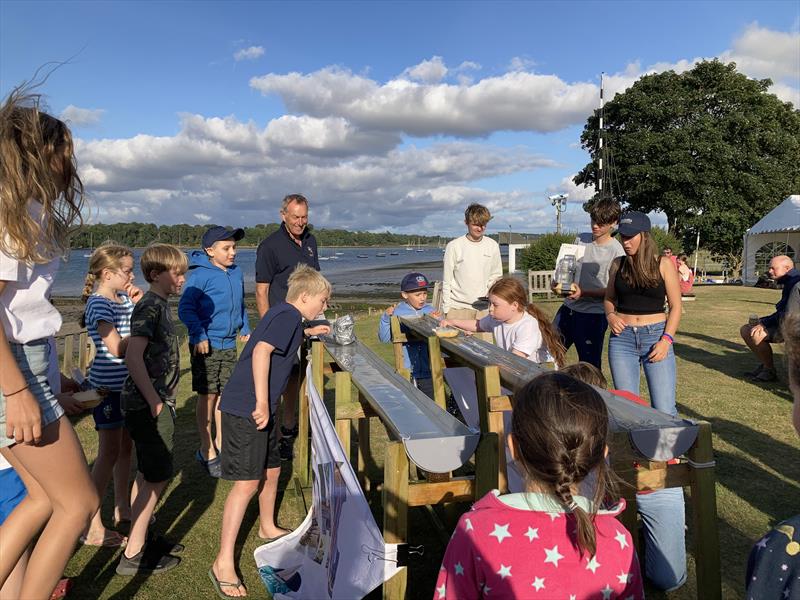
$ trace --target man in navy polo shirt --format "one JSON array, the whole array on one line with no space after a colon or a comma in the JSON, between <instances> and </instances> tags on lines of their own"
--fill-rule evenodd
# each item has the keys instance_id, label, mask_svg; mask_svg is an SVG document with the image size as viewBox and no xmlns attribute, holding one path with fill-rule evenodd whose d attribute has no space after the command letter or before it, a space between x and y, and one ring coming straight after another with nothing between
<instances>
[{"instance_id":1,"label":"man in navy polo shirt","mask_svg":"<svg viewBox=\"0 0 800 600\"><path fill-rule=\"evenodd\" d=\"M258 246L256 262L256 302L260 319L271 307L285 301L288 288L288 279L298 264L305 264L320 271L316 239L308 230L308 200L301 194L291 194L284 197L280 213L282 222L278 230L263 240ZM282 418L280 449L281 459L288 460L292 459L292 443L298 432L297 423L297 407L300 375L298 362L287 385L284 395Z\"/></svg>"}]
</instances>

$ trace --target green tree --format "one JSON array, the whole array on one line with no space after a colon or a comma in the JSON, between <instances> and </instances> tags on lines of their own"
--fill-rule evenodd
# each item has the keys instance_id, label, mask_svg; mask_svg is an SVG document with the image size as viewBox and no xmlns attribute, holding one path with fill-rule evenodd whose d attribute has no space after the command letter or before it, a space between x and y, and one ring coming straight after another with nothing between
<instances>
[{"instance_id":1,"label":"green tree","mask_svg":"<svg viewBox=\"0 0 800 600\"><path fill-rule=\"evenodd\" d=\"M541 236L534 242L520 252L520 265L523 271L532 270L537 271L554 270L559 250L563 243L572 243L575 239L575 233L566 233L562 234L554 233L549 233Z\"/></svg>"},{"instance_id":2,"label":"green tree","mask_svg":"<svg viewBox=\"0 0 800 600\"><path fill-rule=\"evenodd\" d=\"M682 240L685 247L692 248L698 231L702 247L709 249L715 256L727 259L737 276L740 269L743 233L787 196L800 187L800 112L767 91L772 82L768 79L753 80L738 72L734 63L725 64L716 60L698 63L693 69L680 74L671 71L643 77L605 106L606 143L612 154L610 182L614 191L630 208L644 212L661 211L667 216L669 231ZM592 161L573 179L577 185L595 185L598 173L598 115L593 115L588 120L581 137L582 146L591 153Z\"/></svg>"}]
</instances>

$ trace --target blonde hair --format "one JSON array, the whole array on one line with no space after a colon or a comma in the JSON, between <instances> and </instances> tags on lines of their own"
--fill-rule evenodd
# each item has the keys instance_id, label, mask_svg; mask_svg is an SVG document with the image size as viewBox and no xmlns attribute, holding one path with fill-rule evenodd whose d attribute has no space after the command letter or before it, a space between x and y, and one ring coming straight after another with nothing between
<instances>
[{"instance_id":1,"label":"blonde hair","mask_svg":"<svg viewBox=\"0 0 800 600\"><path fill-rule=\"evenodd\" d=\"M297 265L288 280L288 289L286 297L286 301L292 301L297 299L304 293L314 296L324 293L331 294L332 287L328 280L320 273L308 265L302 263Z\"/></svg>"},{"instance_id":2,"label":"blonde hair","mask_svg":"<svg viewBox=\"0 0 800 600\"><path fill-rule=\"evenodd\" d=\"M111 242L107 242L95 249L90 258L87 274L85 280L85 286L82 295L82 299L85 304L93 292L97 280L105 269L113 270L117 270L121 268L121 262L124 257L133 257L132 251L128 248Z\"/></svg>"},{"instance_id":3,"label":"blonde hair","mask_svg":"<svg viewBox=\"0 0 800 600\"><path fill-rule=\"evenodd\" d=\"M45 263L68 252L71 229L82 224L81 210L85 190L77 172L72 135L64 123L40 110L41 95L32 92L36 85L24 84L11 91L0 107L0 229L4 234L0 239L0 250L22 262L33 263ZM41 216L35 216L29 212L29 201L38 201L42 206Z\"/></svg>"},{"instance_id":4,"label":"blonde hair","mask_svg":"<svg viewBox=\"0 0 800 600\"><path fill-rule=\"evenodd\" d=\"M469 205L465 211L465 222L468 224L475 223L481 225L486 225L492 218L489 210L481 204L474 203Z\"/></svg>"},{"instance_id":5,"label":"blonde hair","mask_svg":"<svg viewBox=\"0 0 800 600\"><path fill-rule=\"evenodd\" d=\"M174 269L178 270L181 273L185 273L188 269L188 260L185 253L175 246L170 244L158 243L153 243L146 247L140 259L140 267L144 277L148 283L152 283L152 273L154 270L157 274Z\"/></svg>"},{"instance_id":6,"label":"blonde hair","mask_svg":"<svg viewBox=\"0 0 800 600\"><path fill-rule=\"evenodd\" d=\"M497 280L489 289L487 295L496 295L510 304L516 302L522 311L526 311L537 320L542 337L549 352L554 358L555 364L559 367L563 366L566 352L559 333L552 325L548 316L536 305L528 302L525 288L519 280L512 276L505 276Z\"/></svg>"}]
</instances>

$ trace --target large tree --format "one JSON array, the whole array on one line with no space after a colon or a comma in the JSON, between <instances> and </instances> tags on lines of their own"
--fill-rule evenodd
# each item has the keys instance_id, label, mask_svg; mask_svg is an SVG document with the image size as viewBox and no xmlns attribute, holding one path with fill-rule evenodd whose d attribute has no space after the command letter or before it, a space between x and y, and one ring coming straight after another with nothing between
<instances>
[{"instance_id":1,"label":"large tree","mask_svg":"<svg viewBox=\"0 0 800 600\"><path fill-rule=\"evenodd\" d=\"M767 91L772 82L768 79L753 80L738 72L734 63L725 64L716 60L698 63L693 69L680 74L670 71L642 77L630 88L606 104L604 114L606 144L611 156L610 182L614 191L632 210L661 211L666 215L670 232L683 241L687 249L694 247L695 236L700 233L701 245L716 255L725 258L737 272L741 262L742 238L746 230L773 208L788 194L800 192L800 111ZM581 137L582 147L590 152L593 160L573 179L577 185L594 186L597 181L599 120L596 114L589 118Z\"/></svg>"}]
</instances>

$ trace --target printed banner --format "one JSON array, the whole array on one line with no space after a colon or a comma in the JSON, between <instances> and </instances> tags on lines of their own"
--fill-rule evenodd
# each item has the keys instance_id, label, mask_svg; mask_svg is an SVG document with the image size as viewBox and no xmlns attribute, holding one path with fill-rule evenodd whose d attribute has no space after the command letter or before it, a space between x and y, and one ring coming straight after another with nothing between
<instances>
[{"instance_id":1,"label":"printed banner","mask_svg":"<svg viewBox=\"0 0 800 600\"><path fill-rule=\"evenodd\" d=\"M254 556L259 573L267 589L275 598L354 599L363 597L396 573L396 544L385 544L360 485L337 436L323 400L313 384L309 365L307 373L311 430L312 507L302 524L291 534L255 549Z\"/></svg>"}]
</instances>

